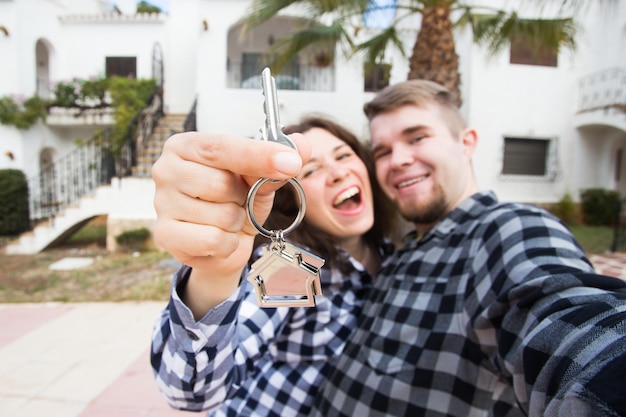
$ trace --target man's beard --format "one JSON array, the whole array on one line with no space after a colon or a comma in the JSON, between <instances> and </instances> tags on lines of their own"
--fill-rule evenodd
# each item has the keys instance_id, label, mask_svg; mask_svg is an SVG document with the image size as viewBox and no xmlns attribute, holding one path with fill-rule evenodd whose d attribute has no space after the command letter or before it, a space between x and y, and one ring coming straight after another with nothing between
<instances>
[{"instance_id":1,"label":"man's beard","mask_svg":"<svg viewBox=\"0 0 626 417\"><path fill-rule=\"evenodd\" d=\"M435 190L434 197L429 201L424 204L420 204L417 202L413 202L409 205L399 206L400 215L408 221L417 224L432 224L440 220L445 215L447 208L447 202L442 189L438 185Z\"/></svg>"}]
</instances>

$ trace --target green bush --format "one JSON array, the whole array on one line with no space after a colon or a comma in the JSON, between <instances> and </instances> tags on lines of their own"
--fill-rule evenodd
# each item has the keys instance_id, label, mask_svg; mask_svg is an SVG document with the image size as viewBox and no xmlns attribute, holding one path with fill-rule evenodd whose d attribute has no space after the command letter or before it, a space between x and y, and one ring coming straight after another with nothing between
<instances>
[{"instance_id":1,"label":"green bush","mask_svg":"<svg viewBox=\"0 0 626 417\"><path fill-rule=\"evenodd\" d=\"M144 227L141 228L128 230L121 233L115 237L116 242L120 245L126 247L130 249L137 250L142 249L146 241L151 235L150 230Z\"/></svg>"},{"instance_id":2,"label":"green bush","mask_svg":"<svg viewBox=\"0 0 626 417\"><path fill-rule=\"evenodd\" d=\"M28 185L26 177L22 171L13 169L4 169L0 171L0 235L16 235L30 229L28 192Z\"/></svg>"},{"instance_id":3,"label":"green bush","mask_svg":"<svg viewBox=\"0 0 626 417\"><path fill-rule=\"evenodd\" d=\"M553 214L561 219L565 223L569 225L574 225L578 223L577 214L577 209L572 197L568 191L552 208Z\"/></svg>"},{"instance_id":4,"label":"green bush","mask_svg":"<svg viewBox=\"0 0 626 417\"><path fill-rule=\"evenodd\" d=\"M615 215L621 204L621 196L617 191L595 188L585 190L581 192L581 202L583 218L586 225L593 226L609 226L614 223Z\"/></svg>"}]
</instances>

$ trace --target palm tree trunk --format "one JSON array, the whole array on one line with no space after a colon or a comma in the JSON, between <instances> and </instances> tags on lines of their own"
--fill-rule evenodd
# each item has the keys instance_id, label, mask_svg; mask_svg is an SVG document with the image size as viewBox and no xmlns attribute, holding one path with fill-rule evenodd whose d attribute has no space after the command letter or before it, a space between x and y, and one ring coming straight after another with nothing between
<instances>
[{"instance_id":1,"label":"palm tree trunk","mask_svg":"<svg viewBox=\"0 0 626 417\"><path fill-rule=\"evenodd\" d=\"M460 76L458 68L458 56L455 50L455 46L452 22L450 16L450 6L448 1L442 1L437 4L423 8L422 21L409 62L409 68L408 79L424 79L433 81L443 85L458 97L458 104L461 105L460 82Z\"/></svg>"}]
</instances>

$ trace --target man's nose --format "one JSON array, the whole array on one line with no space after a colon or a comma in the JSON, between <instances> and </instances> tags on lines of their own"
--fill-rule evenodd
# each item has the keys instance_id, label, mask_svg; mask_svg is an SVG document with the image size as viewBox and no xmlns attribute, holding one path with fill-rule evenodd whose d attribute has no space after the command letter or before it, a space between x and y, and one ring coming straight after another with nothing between
<instances>
[{"instance_id":1,"label":"man's nose","mask_svg":"<svg viewBox=\"0 0 626 417\"><path fill-rule=\"evenodd\" d=\"M391 153L390 157L391 165L395 167L399 167L404 166L410 164L413 160L413 156L410 150L410 147L405 144L401 143L397 143L392 147L390 151Z\"/></svg>"}]
</instances>

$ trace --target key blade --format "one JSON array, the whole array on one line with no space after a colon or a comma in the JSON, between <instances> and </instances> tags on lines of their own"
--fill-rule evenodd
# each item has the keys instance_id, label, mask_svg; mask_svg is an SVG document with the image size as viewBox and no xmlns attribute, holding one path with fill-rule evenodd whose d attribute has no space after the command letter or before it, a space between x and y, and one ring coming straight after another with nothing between
<instances>
[{"instance_id":1,"label":"key blade","mask_svg":"<svg viewBox=\"0 0 626 417\"><path fill-rule=\"evenodd\" d=\"M297 150L295 143L287 136L282 131L282 127L280 123L278 100L277 99L277 91L274 77L271 74L271 70L267 67L262 71L261 80L263 91L265 97L264 106L264 110L266 118L264 127L262 130L264 140L276 142L290 147L295 150Z\"/></svg>"}]
</instances>

